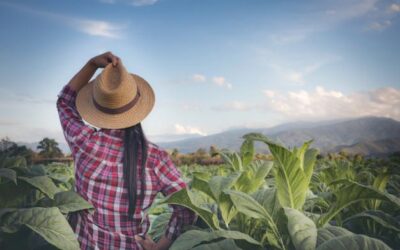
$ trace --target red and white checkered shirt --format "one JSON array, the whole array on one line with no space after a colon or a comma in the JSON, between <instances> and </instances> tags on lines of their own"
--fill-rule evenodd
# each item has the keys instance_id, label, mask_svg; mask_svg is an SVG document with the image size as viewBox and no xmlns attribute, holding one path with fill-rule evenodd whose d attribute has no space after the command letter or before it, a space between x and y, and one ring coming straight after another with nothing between
<instances>
[{"instance_id":1,"label":"red and white checkered shirt","mask_svg":"<svg viewBox=\"0 0 400 250\"><path fill-rule=\"evenodd\" d=\"M75 165L75 191L94 206L95 212L81 211L75 214L72 225L80 243L81 249L142 249L141 245L135 241L134 235L141 233L146 233L150 225L149 217L142 211L151 205L157 193L161 192L166 196L186 187L186 183L181 179L180 174L166 152L153 143L149 142L147 163L145 169L144 200L137 200L136 209L133 220L128 220L128 194L123 175L123 165L124 129L97 129L84 123L76 108L75 103L77 92L66 85L58 96L57 107L65 138L71 150ZM198 218L192 211L182 206L169 205L174 210L165 233L166 237L173 240L182 233L183 224L192 224ZM137 194L139 198L142 179L138 178ZM141 176L142 168L138 168L137 176Z\"/></svg>"}]
</instances>

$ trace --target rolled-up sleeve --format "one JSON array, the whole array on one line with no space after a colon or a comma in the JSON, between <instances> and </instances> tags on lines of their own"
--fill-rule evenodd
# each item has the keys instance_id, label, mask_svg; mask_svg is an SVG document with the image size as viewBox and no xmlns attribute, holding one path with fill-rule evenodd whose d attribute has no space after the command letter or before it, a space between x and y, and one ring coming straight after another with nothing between
<instances>
[{"instance_id":1,"label":"rolled-up sleeve","mask_svg":"<svg viewBox=\"0 0 400 250\"><path fill-rule=\"evenodd\" d=\"M166 151L162 150L160 154L160 164L154 169L159 178L160 182L160 190L164 196L170 195L182 189L187 187L187 185L182 179L180 173L177 169ZM169 205L173 210L172 214L166 229L165 235L169 240L174 240L181 234L184 225L190 225L194 223L197 219L197 215L191 210L185 207L178 205Z\"/></svg>"},{"instance_id":2,"label":"rolled-up sleeve","mask_svg":"<svg viewBox=\"0 0 400 250\"><path fill-rule=\"evenodd\" d=\"M61 124L65 138L73 154L77 153L80 149L84 149L87 145L87 141L91 138L96 129L84 123L76 108L75 99L76 101L77 92L70 87L69 85L65 85L61 91L58 95L57 104L57 108Z\"/></svg>"}]
</instances>

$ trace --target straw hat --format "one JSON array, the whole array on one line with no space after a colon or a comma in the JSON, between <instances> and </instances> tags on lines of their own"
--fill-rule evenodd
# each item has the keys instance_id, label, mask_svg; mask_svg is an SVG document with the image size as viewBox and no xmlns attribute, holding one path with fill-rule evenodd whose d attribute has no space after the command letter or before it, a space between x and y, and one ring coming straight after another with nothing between
<instances>
[{"instance_id":1,"label":"straw hat","mask_svg":"<svg viewBox=\"0 0 400 250\"><path fill-rule=\"evenodd\" d=\"M76 100L76 106L79 113L85 121L99 128L114 129L120 129L132 126L140 122L149 114L153 107L155 102L155 97L154 92L148 82L139 76L134 74L128 73L120 61L115 68L110 62L96 78L87 84L78 92Z\"/></svg>"}]
</instances>

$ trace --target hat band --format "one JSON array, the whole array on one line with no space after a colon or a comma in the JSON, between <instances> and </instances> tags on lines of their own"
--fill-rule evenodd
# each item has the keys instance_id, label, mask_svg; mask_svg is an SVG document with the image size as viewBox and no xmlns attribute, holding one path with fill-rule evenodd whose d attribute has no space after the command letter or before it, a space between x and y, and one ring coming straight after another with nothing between
<instances>
[{"instance_id":1,"label":"hat band","mask_svg":"<svg viewBox=\"0 0 400 250\"><path fill-rule=\"evenodd\" d=\"M92 97L93 101L95 107L99 110L105 113L110 114L119 114L127 111L136 105L137 101L139 100L140 94L139 89L134 99L127 104L121 107L117 108L109 108L102 106L96 102L96 101L93 95Z\"/></svg>"}]
</instances>

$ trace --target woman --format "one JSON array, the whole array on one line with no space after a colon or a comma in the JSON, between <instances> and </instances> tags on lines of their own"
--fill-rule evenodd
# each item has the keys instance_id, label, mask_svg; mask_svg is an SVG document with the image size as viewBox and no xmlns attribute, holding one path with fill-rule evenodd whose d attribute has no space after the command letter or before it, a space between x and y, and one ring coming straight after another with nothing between
<instances>
[{"instance_id":1,"label":"woman","mask_svg":"<svg viewBox=\"0 0 400 250\"><path fill-rule=\"evenodd\" d=\"M91 59L70 81L58 95L57 106L64 135L73 155L75 164L75 190L95 207L94 212L84 211L75 214L70 218L70 222L77 236L82 249L167 249L181 232L184 224L193 224L197 217L193 212L181 206L173 205L173 212L164 236L156 243L146 234L149 227L149 218L143 211L152 204L157 193L161 192L167 196L187 186L166 152L147 140L143 133L140 122L152 111L155 99L152 88L143 78L127 72L119 58L108 52ZM90 80L98 68L105 68L94 80ZM83 122L82 118L92 126Z\"/></svg>"}]
</instances>

